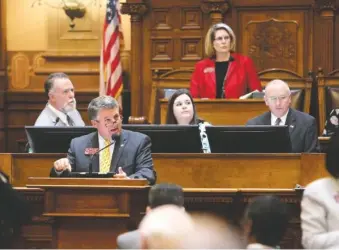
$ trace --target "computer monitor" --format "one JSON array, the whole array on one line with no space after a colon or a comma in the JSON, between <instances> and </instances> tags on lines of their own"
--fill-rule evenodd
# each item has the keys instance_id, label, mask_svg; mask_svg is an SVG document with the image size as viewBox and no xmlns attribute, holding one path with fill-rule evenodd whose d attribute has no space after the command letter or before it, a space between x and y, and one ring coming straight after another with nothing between
<instances>
[{"instance_id":1,"label":"computer monitor","mask_svg":"<svg viewBox=\"0 0 339 250\"><path fill-rule=\"evenodd\" d=\"M73 138L79 137L96 131L95 127L45 127L25 126L25 129L29 144L30 147L33 153L67 153L70 146L70 143Z\"/></svg>"},{"instance_id":2,"label":"computer monitor","mask_svg":"<svg viewBox=\"0 0 339 250\"><path fill-rule=\"evenodd\" d=\"M152 144L152 153L202 153L202 148L199 129L197 125L124 125L123 128L129 130L139 132L147 135L151 138Z\"/></svg>"},{"instance_id":3,"label":"computer monitor","mask_svg":"<svg viewBox=\"0 0 339 250\"><path fill-rule=\"evenodd\" d=\"M147 135L151 138L152 144L152 153L198 153L202 152L200 138L200 134L198 126L160 125L123 125L123 129L139 132ZM67 153L72 139L96 131L96 129L92 127L43 127L25 126L25 128L29 144L33 153Z\"/></svg>"},{"instance_id":4,"label":"computer monitor","mask_svg":"<svg viewBox=\"0 0 339 250\"><path fill-rule=\"evenodd\" d=\"M292 152L288 126L272 126L266 125L264 126L210 126L206 127L206 133L207 133L212 153L285 153Z\"/></svg>"}]
</instances>

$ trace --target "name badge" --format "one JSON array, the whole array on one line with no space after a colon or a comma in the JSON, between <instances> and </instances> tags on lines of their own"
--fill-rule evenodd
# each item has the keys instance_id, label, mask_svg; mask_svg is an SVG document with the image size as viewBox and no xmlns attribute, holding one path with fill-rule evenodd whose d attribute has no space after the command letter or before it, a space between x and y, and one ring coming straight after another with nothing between
<instances>
[{"instance_id":1,"label":"name badge","mask_svg":"<svg viewBox=\"0 0 339 250\"><path fill-rule=\"evenodd\" d=\"M203 72L206 73L210 73L215 71L215 68L213 67L209 67L205 68Z\"/></svg>"},{"instance_id":2,"label":"name badge","mask_svg":"<svg viewBox=\"0 0 339 250\"><path fill-rule=\"evenodd\" d=\"M85 148L85 150L84 154L87 155L92 155L96 153L99 149L97 148Z\"/></svg>"}]
</instances>

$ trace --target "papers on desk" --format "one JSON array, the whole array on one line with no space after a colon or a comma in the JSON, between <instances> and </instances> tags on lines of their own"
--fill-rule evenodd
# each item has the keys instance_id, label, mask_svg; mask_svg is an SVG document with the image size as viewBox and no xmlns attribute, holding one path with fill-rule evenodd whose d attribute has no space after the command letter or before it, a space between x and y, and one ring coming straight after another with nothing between
<instances>
[{"instance_id":1,"label":"papers on desk","mask_svg":"<svg viewBox=\"0 0 339 250\"><path fill-rule=\"evenodd\" d=\"M257 93L261 92L258 90L254 90L256 91L253 91L244 95L239 97L239 99L250 99L253 95L253 93Z\"/></svg>"}]
</instances>

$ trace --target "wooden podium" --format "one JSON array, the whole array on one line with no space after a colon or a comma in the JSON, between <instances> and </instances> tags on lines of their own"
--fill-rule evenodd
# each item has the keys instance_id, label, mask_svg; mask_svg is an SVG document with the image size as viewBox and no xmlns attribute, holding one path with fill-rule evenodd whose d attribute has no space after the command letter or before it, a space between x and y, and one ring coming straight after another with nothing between
<instances>
[{"instance_id":1,"label":"wooden podium","mask_svg":"<svg viewBox=\"0 0 339 250\"><path fill-rule=\"evenodd\" d=\"M116 238L119 234L136 228L142 217L142 213L145 211L149 186L146 180L95 179L89 178L35 178L29 178L27 187L32 188L40 188L44 190L44 208L43 215L52 218L52 247L56 249L79 248L94 248L98 249L109 248L116 248Z\"/></svg>"},{"instance_id":2,"label":"wooden podium","mask_svg":"<svg viewBox=\"0 0 339 250\"><path fill-rule=\"evenodd\" d=\"M245 125L248 120L262 114L268 110L263 99L247 99L243 100L237 99L193 99L196 106L196 110L199 117L214 125ZM160 124L166 124L166 120L168 101L167 99L160 99Z\"/></svg>"}]
</instances>

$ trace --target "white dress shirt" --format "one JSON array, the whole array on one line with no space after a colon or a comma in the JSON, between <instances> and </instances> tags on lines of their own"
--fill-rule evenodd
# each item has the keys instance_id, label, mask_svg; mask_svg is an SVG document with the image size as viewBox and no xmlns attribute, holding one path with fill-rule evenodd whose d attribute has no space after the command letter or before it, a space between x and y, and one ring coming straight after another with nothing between
<instances>
[{"instance_id":1,"label":"white dress shirt","mask_svg":"<svg viewBox=\"0 0 339 250\"><path fill-rule=\"evenodd\" d=\"M328 177L317 180L309 184L306 188L304 192L301 204L301 217L302 239L302 244L304 248L311 248L324 249L339 248L339 180L332 177Z\"/></svg>"},{"instance_id":2,"label":"white dress shirt","mask_svg":"<svg viewBox=\"0 0 339 250\"><path fill-rule=\"evenodd\" d=\"M280 117L281 121L280 120L279 126L285 125L286 123L287 116L289 112L289 109L284 116ZM278 117L276 117L271 111L271 125L273 125L274 126L276 121Z\"/></svg>"},{"instance_id":3,"label":"white dress shirt","mask_svg":"<svg viewBox=\"0 0 339 250\"><path fill-rule=\"evenodd\" d=\"M69 124L67 120L67 115L64 113L54 108L51 104L47 103L47 106L51 109L53 113L55 113L58 118L59 116L59 118L62 122L68 126L69 126Z\"/></svg>"}]
</instances>

